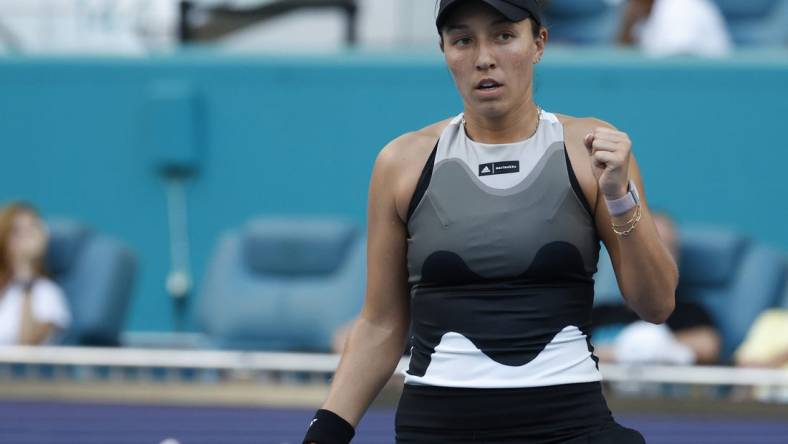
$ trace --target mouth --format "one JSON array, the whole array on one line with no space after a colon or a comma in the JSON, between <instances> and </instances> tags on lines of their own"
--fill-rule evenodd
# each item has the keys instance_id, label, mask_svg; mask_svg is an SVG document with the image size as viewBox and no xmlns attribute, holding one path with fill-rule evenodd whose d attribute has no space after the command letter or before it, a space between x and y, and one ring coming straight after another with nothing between
<instances>
[{"instance_id":1,"label":"mouth","mask_svg":"<svg viewBox=\"0 0 788 444\"><path fill-rule=\"evenodd\" d=\"M486 78L481 80L481 81L477 83L476 90L481 91L493 91L503 86L504 85L494 79Z\"/></svg>"}]
</instances>

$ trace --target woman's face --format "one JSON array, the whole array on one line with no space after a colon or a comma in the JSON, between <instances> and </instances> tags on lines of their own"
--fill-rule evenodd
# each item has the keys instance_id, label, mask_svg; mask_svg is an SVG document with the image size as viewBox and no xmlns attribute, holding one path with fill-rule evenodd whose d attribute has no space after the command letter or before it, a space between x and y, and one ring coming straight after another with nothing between
<instances>
[{"instance_id":1,"label":"woman's face","mask_svg":"<svg viewBox=\"0 0 788 444\"><path fill-rule=\"evenodd\" d=\"M491 7L481 2L466 2L456 8L447 20L442 33L442 47L447 65L464 100L466 107L483 116L494 118L524 106L531 91L534 65L541 58L547 36L546 30L540 30L540 39L534 39L531 19L512 23Z\"/></svg>"},{"instance_id":2,"label":"woman's face","mask_svg":"<svg viewBox=\"0 0 788 444\"><path fill-rule=\"evenodd\" d=\"M8 245L9 250L8 253L12 262L27 261L32 261L40 259L44 254L48 240L45 228L41 220L34 214L27 212L21 212L14 217Z\"/></svg>"}]
</instances>

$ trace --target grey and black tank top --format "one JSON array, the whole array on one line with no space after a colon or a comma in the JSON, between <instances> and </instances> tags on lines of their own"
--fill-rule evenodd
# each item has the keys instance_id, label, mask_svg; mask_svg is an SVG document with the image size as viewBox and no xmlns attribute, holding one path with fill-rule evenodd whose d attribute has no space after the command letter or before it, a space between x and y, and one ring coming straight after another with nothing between
<instances>
[{"instance_id":1,"label":"grey and black tank top","mask_svg":"<svg viewBox=\"0 0 788 444\"><path fill-rule=\"evenodd\" d=\"M593 279L600 249L591 210L579 187L566 152L562 125L554 114L541 111L539 128L531 138L517 143L492 145L474 142L466 135L463 116L456 117L444 130L423 171L412 200L407 222L408 234L407 263L411 288L412 346L410 363L405 375L405 383L452 387L487 388L534 387L597 381L601 379L588 335L593 297Z\"/></svg>"}]
</instances>

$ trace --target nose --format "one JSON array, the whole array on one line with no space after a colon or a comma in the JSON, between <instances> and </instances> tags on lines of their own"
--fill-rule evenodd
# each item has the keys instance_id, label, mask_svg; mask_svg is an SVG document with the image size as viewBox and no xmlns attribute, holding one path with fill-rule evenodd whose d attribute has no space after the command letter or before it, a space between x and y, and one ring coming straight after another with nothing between
<instances>
[{"instance_id":1,"label":"nose","mask_svg":"<svg viewBox=\"0 0 788 444\"><path fill-rule=\"evenodd\" d=\"M493 56L492 52L487 44L480 44L478 54L476 62L476 69L480 71L485 71L493 69L496 67L495 60Z\"/></svg>"}]
</instances>

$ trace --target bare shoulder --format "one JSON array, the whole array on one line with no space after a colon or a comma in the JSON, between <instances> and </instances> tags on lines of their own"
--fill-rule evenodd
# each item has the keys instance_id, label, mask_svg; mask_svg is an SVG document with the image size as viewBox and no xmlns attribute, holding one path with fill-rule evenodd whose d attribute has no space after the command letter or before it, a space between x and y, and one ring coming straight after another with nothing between
<instances>
[{"instance_id":1,"label":"bare shoulder","mask_svg":"<svg viewBox=\"0 0 788 444\"><path fill-rule=\"evenodd\" d=\"M375 167L375 174L379 175L384 187L394 193L394 200L400 217L404 220L407 214L407 209L410 203L410 199L415 189L422 170L428 159L443 130L451 120L447 119L430 125L416 131L406 133L394 139L383 148L378 155Z\"/></svg>"},{"instance_id":2,"label":"bare shoulder","mask_svg":"<svg viewBox=\"0 0 788 444\"><path fill-rule=\"evenodd\" d=\"M615 127L606 121L593 117L577 117L561 114L555 114L563 126L564 132L564 139L571 156L573 154L590 159L590 155L584 145L584 137L595 129L601 127L614 129Z\"/></svg>"},{"instance_id":3,"label":"bare shoulder","mask_svg":"<svg viewBox=\"0 0 788 444\"><path fill-rule=\"evenodd\" d=\"M449 122L449 120L439 122L435 123L421 129L403 134L389 142L379 153L377 162L381 163L383 167L387 169L392 168L405 167L409 166L409 162L418 161L421 156L425 162L435 144L439 138L443 130Z\"/></svg>"},{"instance_id":4,"label":"bare shoulder","mask_svg":"<svg viewBox=\"0 0 788 444\"><path fill-rule=\"evenodd\" d=\"M581 140L592 130L599 127L614 128L614 126L608 122L594 117L578 117L561 114L555 114L564 128L565 136L574 138L578 136Z\"/></svg>"},{"instance_id":5,"label":"bare shoulder","mask_svg":"<svg viewBox=\"0 0 788 444\"><path fill-rule=\"evenodd\" d=\"M587 200L592 207L596 209L597 191L597 182L594 176L590 154L584 143L585 136L596 128L600 127L613 128L613 126L603 120L592 117L577 117L561 114L555 114L563 126L565 144L567 151L573 170Z\"/></svg>"}]
</instances>

